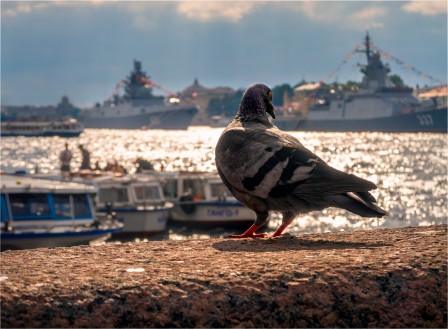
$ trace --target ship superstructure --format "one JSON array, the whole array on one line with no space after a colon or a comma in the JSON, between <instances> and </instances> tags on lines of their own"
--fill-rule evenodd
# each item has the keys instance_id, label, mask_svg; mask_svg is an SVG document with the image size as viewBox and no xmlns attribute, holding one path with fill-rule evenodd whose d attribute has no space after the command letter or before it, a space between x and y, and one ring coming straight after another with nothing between
<instances>
[{"instance_id":1,"label":"ship superstructure","mask_svg":"<svg viewBox=\"0 0 448 329\"><path fill-rule=\"evenodd\" d=\"M197 108L192 104L181 104L179 99L176 95L169 93L151 80L143 70L142 72L141 62L134 60L134 69L126 79L119 82L112 96L101 105L97 104L94 108L83 110L81 118L86 128L138 129L144 128L149 129L187 129L197 112ZM166 97L152 95L153 87L157 87L167 93ZM120 96L117 91L122 88L124 89L124 95Z\"/></svg>"}]
</instances>

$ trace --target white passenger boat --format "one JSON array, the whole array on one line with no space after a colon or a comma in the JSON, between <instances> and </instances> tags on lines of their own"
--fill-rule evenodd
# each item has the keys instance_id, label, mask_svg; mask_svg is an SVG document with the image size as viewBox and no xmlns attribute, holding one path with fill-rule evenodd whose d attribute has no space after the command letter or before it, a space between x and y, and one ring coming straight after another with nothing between
<instances>
[{"instance_id":1,"label":"white passenger boat","mask_svg":"<svg viewBox=\"0 0 448 329\"><path fill-rule=\"evenodd\" d=\"M52 136L71 137L78 137L84 130L84 126L75 119L72 118L58 121L3 121L1 124L1 136L4 137L15 136L38 137L48 137Z\"/></svg>"},{"instance_id":2,"label":"white passenger boat","mask_svg":"<svg viewBox=\"0 0 448 329\"><path fill-rule=\"evenodd\" d=\"M117 217L124 221L124 229L115 235L146 236L162 232L166 229L169 211L173 204L166 202L159 182L153 175L130 175L121 177L113 176L109 176L94 178L92 181L98 189L97 202L97 210L102 212L115 213Z\"/></svg>"},{"instance_id":3,"label":"white passenger boat","mask_svg":"<svg viewBox=\"0 0 448 329\"><path fill-rule=\"evenodd\" d=\"M246 226L253 223L256 217L254 212L237 201L227 189L222 182L219 176L215 173L202 173L180 172L178 173L161 173L160 178L165 196L170 201L174 203L174 207L170 210L170 219L175 222L188 226L206 226L206 225L219 227L240 226Z\"/></svg>"},{"instance_id":4,"label":"white passenger boat","mask_svg":"<svg viewBox=\"0 0 448 329\"><path fill-rule=\"evenodd\" d=\"M92 197L96 192L95 187L84 184L11 175L1 175L1 202L0 235L2 249L20 249L69 246L100 242L105 240L122 228L122 224L109 218L96 218L93 206Z\"/></svg>"}]
</instances>

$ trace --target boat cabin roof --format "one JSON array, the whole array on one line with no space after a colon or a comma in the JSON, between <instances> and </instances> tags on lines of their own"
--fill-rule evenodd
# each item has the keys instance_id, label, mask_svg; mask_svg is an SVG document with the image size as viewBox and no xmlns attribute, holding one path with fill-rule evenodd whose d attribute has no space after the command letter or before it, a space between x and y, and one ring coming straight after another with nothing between
<instances>
[{"instance_id":1,"label":"boat cabin roof","mask_svg":"<svg viewBox=\"0 0 448 329\"><path fill-rule=\"evenodd\" d=\"M92 179L92 181L95 185L99 186L112 185L116 184L117 185L142 184L146 184L151 183L158 184L158 180L155 176L147 175L143 175L133 174L135 175L117 176L111 176L113 175L105 176L100 176Z\"/></svg>"},{"instance_id":2,"label":"boat cabin roof","mask_svg":"<svg viewBox=\"0 0 448 329\"><path fill-rule=\"evenodd\" d=\"M168 179L174 179L172 178L179 179L212 179L216 178L220 179L220 178L217 172L213 172L193 171L179 171L177 172L160 172L158 173L158 177Z\"/></svg>"},{"instance_id":3,"label":"boat cabin roof","mask_svg":"<svg viewBox=\"0 0 448 329\"><path fill-rule=\"evenodd\" d=\"M5 174L0 176L1 193L76 193L96 193L96 188L93 186L80 183L39 178L37 178L26 176L9 175Z\"/></svg>"}]
</instances>

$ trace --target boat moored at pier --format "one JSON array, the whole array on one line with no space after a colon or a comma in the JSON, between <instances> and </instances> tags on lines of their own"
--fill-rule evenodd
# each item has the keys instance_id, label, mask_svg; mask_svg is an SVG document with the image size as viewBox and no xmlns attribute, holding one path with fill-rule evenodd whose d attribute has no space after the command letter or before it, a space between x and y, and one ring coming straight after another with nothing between
<instances>
[{"instance_id":1,"label":"boat moored at pier","mask_svg":"<svg viewBox=\"0 0 448 329\"><path fill-rule=\"evenodd\" d=\"M89 185L64 181L34 178L29 176L1 175L1 187L0 236L2 249L20 249L69 246L101 242L107 239L122 228L122 224L108 217L97 217L93 206L92 196L96 193L95 187Z\"/></svg>"},{"instance_id":2,"label":"boat moored at pier","mask_svg":"<svg viewBox=\"0 0 448 329\"><path fill-rule=\"evenodd\" d=\"M124 228L114 236L147 236L162 232L166 230L169 213L172 204L165 201L161 186L157 178L152 175L128 175L126 176L107 176L94 178L92 182L98 189L97 199L96 197L98 211L109 213L115 213L118 218L123 221Z\"/></svg>"},{"instance_id":3,"label":"boat moored at pier","mask_svg":"<svg viewBox=\"0 0 448 329\"><path fill-rule=\"evenodd\" d=\"M216 173L183 172L171 173L158 173L161 182L165 196L169 201L173 202L174 206L170 212L170 218L173 222L187 226L198 227L210 226L219 227L232 227L245 226L254 222L256 217L254 212L236 200L233 196L227 189L220 178Z\"/></svg>"}]
</instances>

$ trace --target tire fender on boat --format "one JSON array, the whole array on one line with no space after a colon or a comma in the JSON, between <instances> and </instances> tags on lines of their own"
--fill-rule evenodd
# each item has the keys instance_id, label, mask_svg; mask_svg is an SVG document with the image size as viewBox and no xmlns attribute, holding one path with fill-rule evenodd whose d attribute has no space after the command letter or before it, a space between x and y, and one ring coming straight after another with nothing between
<instances>
[{"instance_id":1,"label":"tire fender on boat","mask_svg":"<svg viewBox=\"0 0 448 329\"><path fill-rule=\"evenodd\" d=\"M195 212L196 210L196 206L194 203L194 199L190 194L186 194L186 195L181 196L179 200L180 202L180 206L183 212L187 214L191 214Z\"/></svg>"}]
</instances>

